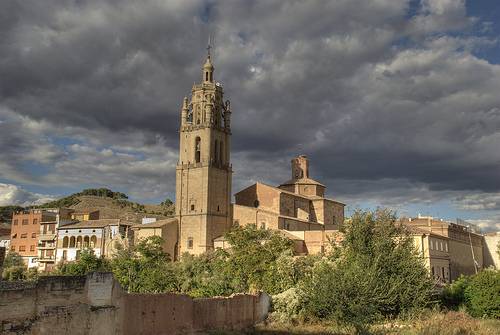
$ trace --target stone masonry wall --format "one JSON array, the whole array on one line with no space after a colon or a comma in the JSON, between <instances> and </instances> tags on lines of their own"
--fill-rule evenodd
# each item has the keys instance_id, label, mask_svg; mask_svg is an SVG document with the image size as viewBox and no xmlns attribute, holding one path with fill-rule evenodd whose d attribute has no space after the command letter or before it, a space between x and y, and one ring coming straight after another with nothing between
<instances>
[{"instance_id":1,"label":"stone masonry wall","mask_svg":"<svg viewBox=\"0 0 500 335\"><path fill-rule=\"evenodd\" d=\"M224 329L229 330L240 330L251 327L256 323L265 320L270 306L270 299L267 294L251 295L244 294L227 297L196 299L181 294L126 294L110 273L92 273L87 276L65 277L43 277L36 283L16 283L0 282L0 335L31 334L35 335L53 334L57 335L70 334L75 335L182 334L190 334L206 330Z\"/></svg>"}]
</instances>

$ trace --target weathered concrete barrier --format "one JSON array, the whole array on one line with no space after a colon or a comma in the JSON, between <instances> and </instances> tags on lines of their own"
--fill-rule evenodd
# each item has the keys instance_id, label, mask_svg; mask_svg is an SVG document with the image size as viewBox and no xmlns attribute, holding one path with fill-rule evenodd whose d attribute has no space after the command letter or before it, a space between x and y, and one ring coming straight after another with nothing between
<instances>
[{"instance_id":1,"label":"weathered concrete barrier","mask_svg":"<svg viewBox=\"0 0 500 335\"><path fill-rule=\"evenodd\" d=\"M186 295L178 294L128 294L122 290L119 284L110 273L92 273L86 276L65 276L43 277L36 283L16 283L0 282L0 334L58 334L87 335L114 334L118 335L161 334L189 334L206 330L242 330L250 327L266 318L270 305L270 298L265 292L256 295L242 294L225 297L194 299Z\"/></svg>"}]
</instances>

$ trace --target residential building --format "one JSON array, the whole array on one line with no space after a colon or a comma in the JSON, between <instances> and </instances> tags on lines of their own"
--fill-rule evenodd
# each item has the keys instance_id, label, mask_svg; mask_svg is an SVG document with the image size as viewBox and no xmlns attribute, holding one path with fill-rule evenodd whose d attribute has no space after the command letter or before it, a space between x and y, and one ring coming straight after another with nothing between
<instances>
[{"instance_id":1,"label":"residential building","mask_svg":"<svg viewBox=\"0 0 500 335\"><path fill-rule=\"evenodd\" d=\"M170 219L160 220L153 222L149 222L132 226L132 230L134 231L134 244L136 244L142 239L152 236L160 236L163 240L163 249L171 258L173 260L178 258L177 252L178 230L178 220L174 218Z\"/></svg>"},{"instance_id":2,"label":"residential building","mask_svg":"<svg viewBox=\"0 0 500 335\"><path fill-rule=\"evenodd\" d=\"M77 260L80 254L83 249L92 249L97 257L110 257L116 249L116 244L128 245L130 236L129 228L134 224L118 219L100 219L98 220L93 220L69 223L62 225L57 229L58 233L56 263Z\"/></svg>"},{"instance_id":3,"label":"residential building","mask_svg":"<svg viewBox=\"0 0 500 335\"><path fill-rule=\"evenodd\" d=\"M437 283L442 284L450 283L451 281L450 272L451 274L450 263L449 238L415 227L410 227L414 240L417 251L424 261L424 262L430 273Z\"/></svg>"},{"instance_id":4,"label":"residential building","mask_svg":"<svg viewBox=\"0 0 500 335\"><path fill-rule=\"evenodd\" d=\"M101 213L97 210L93 211L75 211L71 213L71 219L77 221L81 221L98 220L99 218L99 213Z\"/></svg>"},{"instance_id":5,"label":"residential building","mask_svg":"<svg viewBox=\"0 0 500 335\"><path fill-rule=\"evenodd\" d=\"M73 210L66 208L53 208L49 209L44 209L41 221L38 241L37 245L38 255L38 269L42 271L50 271L55 267L57 248L58 233L57 228L64 224L72 222L71 217Z\"/></svg>"},{"instance_id":6,"label":"residential building","mask_svg":"<svg viewBox=\"0 0 500 335\"><path fill-rule=\"evenodd\" d=\"M0 247L4 247L8 251L10 250L10 246L11 234L7 235L0 236Z\"/></svg>"},{"instance_id":7,"label":"residential building","mask_svg":"<svg viewBox=\"0 0 500 335\"><path fill-rule=\"evenodd\" d=\"M483 236L472 230L471 226L443 221L429 216L419 216L416 218L404 218L400 221L413 229L417 228L420 230L431 234L429 237L429 249L433 246L432 241L438 242L439 251L442 251L441 243L443 248L447 247L447 252L449 255L449 280L453 281L462 274L467 275L475 274L484 267L483 256ZM441 268L445 265L436 265ZM434 251L436 247L434 243ZM439 235L439 240L436 239Z\"/></svg>"},{"instance_id":8,"label":"residential building","mask_svg":"<svg viewBox=\"0 0 500 335\"><path fill-rule=\"evenodd\" d=\"M16 252L20 254L28 268L38 267L38 254L37 247L40 230L40 223L43 219L44 215L46 215L46 211L39 209L32 209L13 213L11 231L10 252Z\"/></svg>"}]
</instances>

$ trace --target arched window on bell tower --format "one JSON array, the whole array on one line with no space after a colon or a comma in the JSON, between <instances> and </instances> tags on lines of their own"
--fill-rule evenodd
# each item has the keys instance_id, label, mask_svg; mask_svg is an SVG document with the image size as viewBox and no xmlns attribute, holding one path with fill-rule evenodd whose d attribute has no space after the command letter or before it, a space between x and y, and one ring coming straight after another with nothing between
<instances>
[{"instance_id":1,"label":"arched window on bell tower","mask_svg":"<svg viewBox=\"0 0 500 335\"><path fill-rule=\"evenodd\" d=\"M196 137L195 144L195 161L196 163L200 163L201 159L201 139L200 137Z\"/></svg>"}]
</instances>

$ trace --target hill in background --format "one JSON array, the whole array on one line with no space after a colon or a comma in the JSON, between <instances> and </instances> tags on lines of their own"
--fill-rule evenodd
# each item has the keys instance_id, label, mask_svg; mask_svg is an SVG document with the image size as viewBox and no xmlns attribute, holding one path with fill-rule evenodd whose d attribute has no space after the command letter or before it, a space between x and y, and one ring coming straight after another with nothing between
<instances>
[{"instance_id":1,"label":"hill in background","mask_svg":"<svg viewBox=\"0 0 500 335\"><path fill-rule=\"evenodd\" d=\"M158 205L152 204L142 204L128 200L128 196L125 193L115 192L105 188L98 189L86 189L80 192L37 206L28 207L24 208L19 206L6 206L0 207L0 222L11 222L13 212L31 208L56 208L60 207L71 208L78 212L94 211L99 210L100 214L99 217L103 219L114 218L118 218L139 223L143 217L154 217L161 219L169 217L173 215L175 211L174 203L168 199Z\"/></svg>"}]
</instances>

